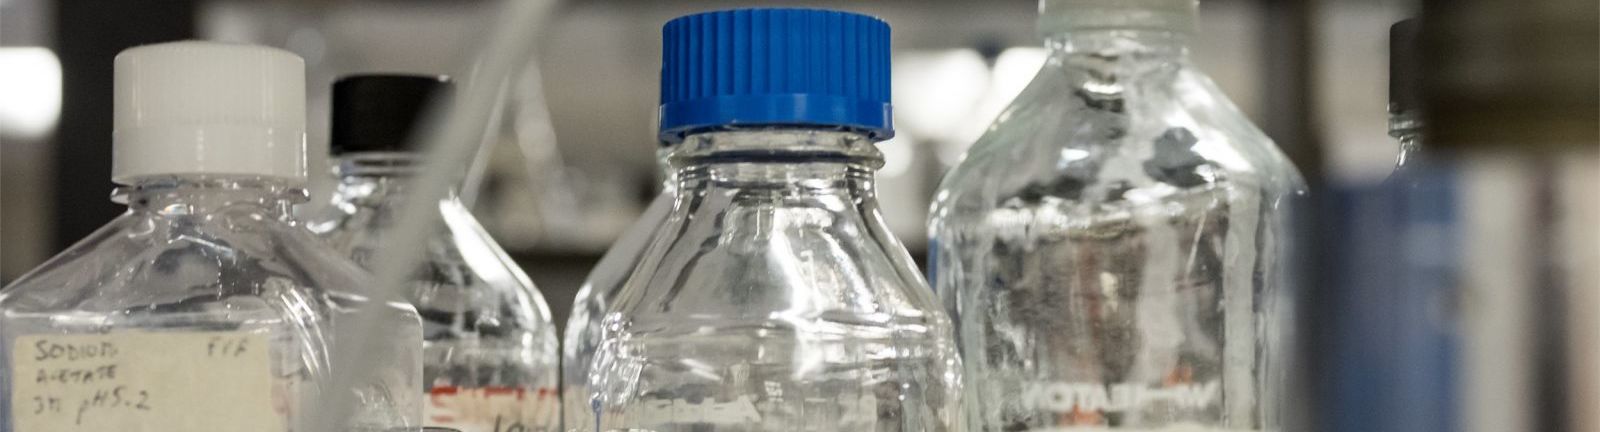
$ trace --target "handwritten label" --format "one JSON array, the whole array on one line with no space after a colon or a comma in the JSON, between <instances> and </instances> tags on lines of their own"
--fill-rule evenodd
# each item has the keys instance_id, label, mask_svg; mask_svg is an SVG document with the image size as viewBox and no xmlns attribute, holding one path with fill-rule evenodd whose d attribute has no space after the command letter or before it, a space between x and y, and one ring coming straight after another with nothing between
<instances>
[{"instance_id":1,"label":"handwritten label","mask_svg":"<svg viewBox=\"0 0 1600 432\"><path fill-rule=\"evenodd\" d=\"M556 430L559 405L558 391L544 388L534 390L501 387L473 388L441 386L430 390L425 412L425 418L428 425L452 428L465 432L527 432Z\"/></svg>"},{"instance_id":2,"label":"handwritten label","mask_svg":"<svg viewBox=\"0 0 1600 432\"><path fill-rule=\"evenodd\" d=\"M127 332L85 335L38 335L18 337L13 350L13 424L17 432L120 431L208 432L284 432L284 419L274 410L270 353L266 334L245 332Z\"/></svg>"}]
</instances>

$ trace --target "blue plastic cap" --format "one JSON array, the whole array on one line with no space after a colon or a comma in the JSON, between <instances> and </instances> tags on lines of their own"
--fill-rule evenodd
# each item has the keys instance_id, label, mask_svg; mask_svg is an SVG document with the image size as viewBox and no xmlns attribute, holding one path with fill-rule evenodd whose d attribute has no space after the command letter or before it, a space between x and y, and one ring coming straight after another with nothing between
<instances>
[{"instance_id":1,"label":"blue plastic cap","mask_svg":"<svg viewBox=\"0 0 1600 432\"><path fill-rule=\"evenodd\" d=\"M760 8L710 12L678 17L663 27L663 62L661 74L660 138L667 143L681 142L687 133L732 126L788 126L844 128L862 131L879 140L893 137L890 98L890 28L884 21L861 14L825 10Z\"/></svg>"}]
</instances>

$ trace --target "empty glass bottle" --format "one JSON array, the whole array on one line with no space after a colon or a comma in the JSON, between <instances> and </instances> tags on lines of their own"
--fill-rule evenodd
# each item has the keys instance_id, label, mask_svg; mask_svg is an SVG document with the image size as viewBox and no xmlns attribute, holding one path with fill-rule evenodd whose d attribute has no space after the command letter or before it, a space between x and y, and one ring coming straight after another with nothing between
<instances>
[{"instance_id":1,"label":"empty glass bottle","mask_svg":"<svg viewBox=\"0 0 1600 432\"><path fill-rule=\"evenodd\" d=\"M663 141L677 143L669 157L678 183L671 212L603 322L602 339L590 371L590 417L568 422L568 428L579 430L731 431L837 431L892 430L937 431L959 429L960 362L954 351L950 324L900 244L888 233L876 204L872 171L882 164L873 142L889 137L888 26L877 19L849 13L788 9L754 9L704 13L675 19L665 26L661 123Z\"/></svg>"},{"instance_id":2,"label":"empty glass bottle","mask_svg":"<svg viewBox=\"0 0 1600 432\"><path fill-rule=\"evenodd\" d=\"M416 427L420 410L420 322L414 309L402 303L374 304L367 274L320 241L288 213L291 205L304 200L304 73L301 59L285 51L257 46L199 42L179 42L131 48L115 58L114 179L119 185L114 200L128 204L129 211L0 292L0 431L124 430L281 432L310 430L310 411L334 397L356 397L360 409L347 425L352 431ZM333 345L367 338L378 350L361 370L331 370ZM378 334L344 334L340 325L364 313L381 325ZM352 390L324 388L333 374L356 375Z\"/></svg>"},{"instance_id":3,"label":"empty glass bottle","mask_svg":"<svg viewBox=\"0 0 1600 432\"><path fill-rule=\"evenodd\" d=\"M655 198L640 217L611 247L598 262L576 294L564 334L562 349L562 369L563 419L583 419L591 417L588 380L589 366L600 343L601 321L607 309L617 297L631 273L643 258L650 241L665 223L672 206L676 180L665 159L671 148L663 147L659 150L661 167L666 175L661 194Z\"/></svg>"},{"instance_id":4,"label":"empty glass bottle","mask_svg":"<svg viewBox=\"0 0 1600 432\"><path fill-rule=\"evenodd\" d=\"M1196 12L1195 0L1043 0L1040 27L1050 49L1049 61L1026 89L941 183L929 219L934 286L957 322L959 344L966 366L969 430L1273 430L1277 422L1284 322L1286 204L1303 187L1298 174L1272 142L1248 121L1186 57Z\"/></svg>"},{"instance_id":5,"label":"empty glass bottle","mask_svg":"<svg viewBox=\"0 0 1600 432\"><path fill-rule=\"evenodd\" d=\"M435 231L425 244L426 258L410 290L402 294L422 315L425 390L424 424L469 432L532 431L557 430L559 419L557 338L546 301L525 273L485 231L453 191L438 203ZM412 174L420 169L419 155L408 147L408 138L431 98L447 96L448 83L439 77L394 75L363 75L344 78L334 84L331 146L338 161L339 181L331 203L323 214L308 217L313 231L365 266L403 208Z\"/></svg>"}]
</instances>

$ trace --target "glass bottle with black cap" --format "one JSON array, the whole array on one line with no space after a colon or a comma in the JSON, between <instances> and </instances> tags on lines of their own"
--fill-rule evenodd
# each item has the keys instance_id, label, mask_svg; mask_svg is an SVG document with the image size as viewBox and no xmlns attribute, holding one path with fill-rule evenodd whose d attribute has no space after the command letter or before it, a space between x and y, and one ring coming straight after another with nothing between
<instances>
[{"instance_id":1,"label":"glass bottle with black cap","mask_svg":"<svg viewBox=\"0 0 1600 432\"><path fill-rule=\"evenodd\" d=\"M424 425L455 428L464 432L516 430L555 430L558 426L558 355L555 329L544 296L505 251L487 234L453 190L438 203L434 233L418 247L426 248L425 258L405 296L423 316L424 389ZM442 76L360 75L341 79L334 84L331 147L339 179L330 206L308 218L313 231L366 267L408 197L409 180L420 168L419 154L412 145L419 121L432 102L449 102L450 84Z\"/></svg>"}]
</instances>

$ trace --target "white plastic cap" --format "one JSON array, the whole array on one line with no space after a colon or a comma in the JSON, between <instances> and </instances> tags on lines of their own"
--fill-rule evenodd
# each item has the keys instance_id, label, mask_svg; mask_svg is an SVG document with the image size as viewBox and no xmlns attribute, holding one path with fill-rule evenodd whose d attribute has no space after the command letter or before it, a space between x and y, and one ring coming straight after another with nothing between
<instances>
[{"instance_id":1,"label":"white plastic cap","mask_svg":"<svg viewBox=\"0 0 1600 432\"><path fill-rule=\"evenodd\" d=\"M306 179L304 64L299 57L287 51L261 46L211 42L185 41L135 47L122 51L115 59L113 153L113 181L127 185L143 177L192 174L204 174L278 177L298 184Z\"/></svg>"},{"instance_id":2,"label":"white plastic cap","mask_svg":"<svg viewBox=\"0 0 1600 432\"><path fill-rule=\"evenodd\" d=\"M1198 18L1198 0L1040 0L1039 32L1046 35L1078 30L1111 29L1133 29L1167 31L1182 33L1192 33L1196 31Z\"/></svg>"}]
</instances>

